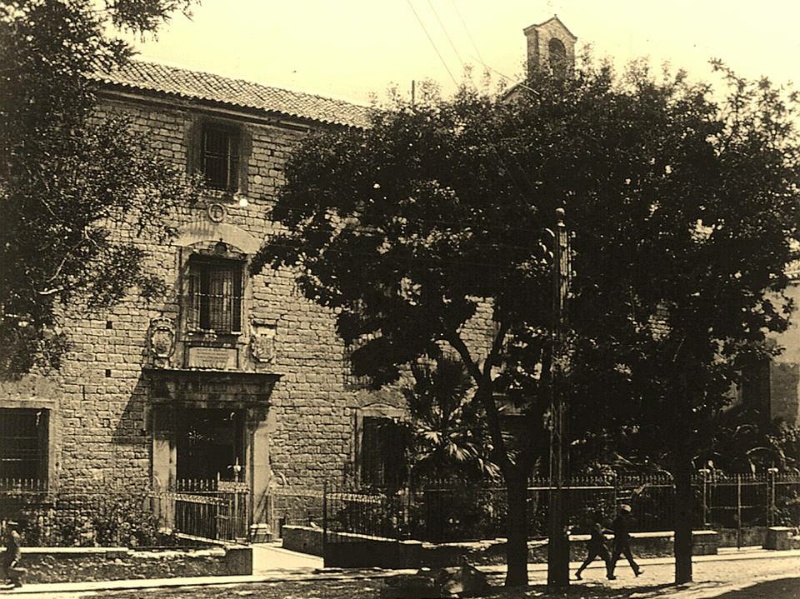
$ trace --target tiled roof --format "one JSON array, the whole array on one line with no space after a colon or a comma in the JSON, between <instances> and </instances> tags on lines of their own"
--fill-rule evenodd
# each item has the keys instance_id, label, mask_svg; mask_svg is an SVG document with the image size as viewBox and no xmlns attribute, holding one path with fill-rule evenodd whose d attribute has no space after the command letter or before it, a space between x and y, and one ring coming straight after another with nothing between
<instances>
[{"instance_id":1,"label":"tiled roof","mask_svg":"<svg viewBox=\"0 0 800 599\"><path fill-rule=\"evenodd\" d=\"M368 126L368 108L341 100L261 85L247 81L141 61L132 60L126 66L109 73L99 73L94 78L106 84L139 91L153 92L187 99L219 103L230 106L324 123L360 127Z\"/></svg>"}]
</instances>

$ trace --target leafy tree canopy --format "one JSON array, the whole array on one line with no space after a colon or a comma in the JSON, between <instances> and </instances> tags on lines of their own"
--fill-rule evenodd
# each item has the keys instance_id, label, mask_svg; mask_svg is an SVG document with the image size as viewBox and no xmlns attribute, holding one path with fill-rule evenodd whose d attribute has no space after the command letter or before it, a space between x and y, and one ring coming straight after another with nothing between
<instances>
[{"instance_id":1,"label":"leafy tree canopy","mask_svg":"<svg viewBox=\"0 0 800 599\"><path fill-rule=\"evenodd\" d=\"M620 175L617 201L605 199L587 214L596 233L577 231L576 298L572 314L577 330L573 376L574 428L610 432L619 450L645 456L670 469L707 451L720 422L720 410L730 401L732 385L738 382L742 369L780 351L765 335L785 330L794 305L782 291L788 283L785 267L795 258L798 233L798 142L795 129L796 94L775 88L768 80L745 81L718 62L712 64L722 86L690 84L680 75L655 86L640 64L631 71L628 80L641 111L637 136L646 147ZM620 135L630 136L634 125L620 122ZM627 151L613 160L627 163ZM598 273L603 278L585 277L580 273Z\"/></svg>"},{"instance_id":2,"label":"leafy tree canopy","mask_svg":"<svg viewBox=\"0 0 800 599\"><path fill-rule=\"evenodd\" d=\"M680 460L686 463L684 450L703 439L710 417L724 401L737 367L747 356L766 355L765 333L786 328L791 304L781 291L787 283L786 267L798 236L798 144L794 124L796 96L776 88L768 81L745 82L719 63L713 64L717 84L693 83L682 72L653 74L644 63L634 63L621 76L589 60L576 69L574 78L548 78L544 73L498 98L466 86L454 97L410 105L400 100L373 113L372 127L311 135L286 166L287 181L270 215L285 228L265 243L254 266L298 267L298 283L305 296L335 311L340 335L347 342L362 339L352 359L356 374L368 375L377 387L395 380L406 367L444 352L461 358L473 382L474 401L481 405L491 434L492 453L508 484L510 501L518 495L517 513L509 506L509 582L524 582L524 542L513 538L515 525L524 528L524 493L511 494L511 486L526 477L545 447L553 330L552 241L545 230L555 226L555 208L564 207L572 237L574 274L569 309L571 436L620 439L619 430L642 451L661 460L666 441L680 440ZM505 442L500 411L513 404L527 422L513 447ZM482 348L476 347L474 330L482 329L489 337ZM488 308L493 322L476 322Z\"/></svg>"},{"instance_id":3,"label":"leafy tree canopy","mask_svg":"<svg viewBox=\"0 0 800 599\"><path fill-rule=\"evenodd\" d=\"M375 111L371 129L313 135L289 161L286 185L270 216L286 226L286 231L265 243L260 264L301 265L300 285L308 297L337 310L339 331L346 343L367 335L372 339L353 355L354 368L380 385L396 380L403 366L449 345L466 360L477 385L491 368L493 386L512 395L525 387L528 399L536 394L547 357L552 319L552 287L546 228L553 226L555 207L565 206L575 252L570 320L587 398L589 376L602 378L603 395L641 399L654 390L630 387L636 381L657 385L671 362L670 376L690 362L713 367L713 397L723 398L742 356L768 353L764 332L785 329L791 304L780 292L787 282L784 267L792 257L791 243L797 236L797 151L792 122L794 96L786 99L766 81L745 82L719 64L714 67L730 93L720 100L709 85L692 83L681 73L655 78L643 64L635 64L619 78L607 66L585 68L572 80L542 79L499 99L466 87L453 99ZM492 363L485 363L464 344L466 325L488 298L496 325Z\"/></svg>"},{"instance_id":4,"label":"leafy tree canopy","mask_svg":"<svg viewBox=\"0 0 800 599\"><path fill-rule=\"evenodd\" d=\"M120 0L101 2L86 0L1 1L0 6L0 208L4 217L0 235L0 342L5 347L0 358L0 375L12 376L29 371L34 365L56 366L68 340L59 331L55 310L57 303L69 303L79 291L95 306L108 306L137 284L145 297L157 293L161 285L141 268L146 252L141 241L149 235L159 237L170 234L163 219L173 202L188 193L179 171L157 159L140 137L133 134L123 118L104 118L96 112L91 75L123 63L133 53L128 45L110 33L114 27L140 34L155 31L174 10L187 9L191 0ZM119 228L134 234L119 235Z\"/></svg>"}]
</instances>

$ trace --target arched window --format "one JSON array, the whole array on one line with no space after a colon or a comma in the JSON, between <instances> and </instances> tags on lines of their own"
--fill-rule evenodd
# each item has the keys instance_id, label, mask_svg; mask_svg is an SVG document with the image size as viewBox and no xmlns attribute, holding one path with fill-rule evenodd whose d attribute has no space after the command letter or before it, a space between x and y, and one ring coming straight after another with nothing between
<instances>
[{"instance_id":1,"label":"arched window","mask_svg":"<svg viewBox=\"0 0 800 599\"><path fill-rule=\"evenodd\" d=\"M565 76L567 72L568 62L567 51L562 41L557 38L551 38L549 42L549 60L551 69L554 75L561 77Z\"/></svg>"}]
</instances>

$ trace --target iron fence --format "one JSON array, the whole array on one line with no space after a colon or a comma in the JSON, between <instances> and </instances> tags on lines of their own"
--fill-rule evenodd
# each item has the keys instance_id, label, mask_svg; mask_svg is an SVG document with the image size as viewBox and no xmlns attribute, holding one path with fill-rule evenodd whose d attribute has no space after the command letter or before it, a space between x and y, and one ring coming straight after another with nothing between
<instances>
[{"instance_id":1,"label":"iron fence","mask_svg":"<svg viewBox=\"0 0 800 599\"><path fill-rule=\"evenodd\" d=\"M436 542L449 542L506 537L507 494L504 488L491 486L455 484L450 481L415 489L402 489L396 492L326 490L323 494L322 508L325 531L345 539L342 533ZM741 532L742 528L777 525L800 526L800 475L779 475L772 473L757 475L712 476L706 473L693 478L692 526L696 528L735 529ZM610 520L620 503L630 503L633 508L633 531L650 531L673 530L675 525L674 482L667 473L655 475L574 479L563 488L565 508L570 525L579 532L592 514L600 513ZM528 487L528 527L530 538L543 538L547 535L548 507L551 489L546 479L532 479Z\"/></svg>"},{"instance_id":2,"label":"iron fence","mask_svg":"<svg viewBox=\"0 0 800 599\"><path fill-rule=\"evenodd\" d=\"M148 546L174 543L172 532L207 539L236 541L247 539L250 516L250 495L246 483L214 480L181 480L168 490L159 493L137 488L76 488L49 490L36 481L0 481L0 522L12 519L22 521L26 544L46 546Z\"/></svg>"},{"instance_id":3,"label":"iron fence","mask_svg":"<svg viewBox=\"0 0 800 599\"><path fill-rule=\"evenodd\" d=\"M212 479L183 479L178 481L168 490L152 494L155 503L155 512L161 524L175 532L199 538L229 541L241 541L247 539L250 517L249 488L247 483Z\"/></svg>"},{"instance_id":4,"label":"iron fence","mask_svg":"<svg viewBox=\"0 0 800 599\"><path fill-rule=\"evenodd\" d=\"M45 490L41 485L32 484L8 486L0 484L0 521L15 520L20 522L26 545L50 546L138 546L159 544L158 526L151 508L150 496L146 491L114 488Z\"/></svg>"},{"instance_id":5,"label":"iron fence","mask_svg":"<svg viewBox=\"0 0 800 599\"><path fill-rule=\"evenodd\" d=\"M229 540L246 540L250 518L250 495L245 483L218 481L181 481L168 491L152 493L141 489L48 489L39 480L0 480L0 521L19 518L26 523L27 543L43 545L149 545L159 543L159 529L167 528L193 536ZM271 529L279 531L282 524L316 525L331 532L437 542L485 539L506 536L507 493L502 487L444 481L390 493L376 491L298 488L285 485L270 490L267 503ZM742 528L778 525L800 527L800 475L773 473L725 476L705 471L693 479L693 527L734 530L741 536ZM633 506L634 531L672 530L674 526L674 485L668 474L573 479L564 488L564 505L570 524L579 529L591 513L599 512L610 519L619 503L626 502ZM546 537L548 506L551 489L546 479L531 479L528 489L528 521L531 538Z\"/></svg>"}]
</instances>

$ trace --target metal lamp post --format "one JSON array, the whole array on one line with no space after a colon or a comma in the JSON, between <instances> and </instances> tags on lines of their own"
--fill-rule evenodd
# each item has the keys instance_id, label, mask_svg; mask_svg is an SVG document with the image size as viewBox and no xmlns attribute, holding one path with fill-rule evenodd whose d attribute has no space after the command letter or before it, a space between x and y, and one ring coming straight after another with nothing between
<instances>
[{"instance_id":1,"label":"metal lamp post","mask_svg":"<svg viewBox=\"0 0 800 599\"><path fill-rule=\"evenodd\" d=\"M553 233L553 325L552 337L553 343L551 366L551 398L550 459L548 549L548 568L547 587L552 590L569 586L569 541L566 516L564 509L564 492L566 461L565 420L565 408L561 381L565 365L566 305L571 270L570 261L569 235L564 221L565 211L560 207L556 212L556 229Z\"/></svg>"}]
</instances>

